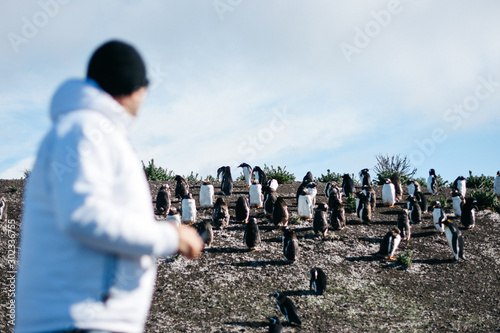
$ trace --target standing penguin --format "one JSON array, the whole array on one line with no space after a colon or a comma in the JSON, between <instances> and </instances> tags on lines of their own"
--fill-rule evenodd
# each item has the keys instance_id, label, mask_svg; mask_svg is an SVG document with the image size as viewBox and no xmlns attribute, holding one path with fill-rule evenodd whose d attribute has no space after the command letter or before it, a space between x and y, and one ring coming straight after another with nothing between
<instances>
[{"instance_id":1,"label":"standing penguin","mask_svg":"<svg viewBox=\"0 0 500 333\"><path fill-rule=\"evenodd\" d=\"M197 224L196 228L200 236L206 245L206 247L210 247L213 241L214 236L213 233L213 229L211 224L210 221L205 221Z\"/></svg>"},{"instance_id":2,"label":"standing penguin","mask_svg":"<svg viewBox=\"0 0 500 333\"><path fill-rule=\"evenodd\" d=\"M390 260L396 260L394 254L397 249L399 245L401 240L400 231L398 228L394 228L385 235L381 243L379 252L375 254L379 257L386 258Z\"/></svg>"},{"instance_id":3,"label":"standing penguin","mask_svg":"<svg viewBox=\"0 0 500 333\"><path fill-rule=\"evenodd\" d=\"M205 181L204 181L200 188L199 198L200 208L212 208L214 203L214 188L212 184L207 180Z\"/></svg>"},{"instance_id":4,"label":"standing penguin","mask_svg":"<svg viewBox=\"0 0 500 333\"><path fill-rule=\"evenodd\" d=\"M250 211L250 207L249 203L248 198L240 196L237 200L235 208L235 218L237 222L240 222L247 223L249 219Z\"/></svg>"},{"instance_id":5,"label":"standing penguin","mask_svg":"<svg viewBox=\"0 0 500 333\"><path fill-rule=\"evenodd\" d=\"M224 228L228 226L230 218L228 206L227 205L222 197L219 197L216 201L214 205L212 218L214 226L217 228Z\"/></svg>"},{"instance_id":6,"label":"standing penguin","mask_svg":"<svg viewBox=\"0 0 500 333\"><path fill-rule=\"evenodd\" d=\"M335 182L328 182L325 186L325 195L329 200L332 195L337 197L340 200L342 200L342 188L338 186L339 185Z\"/></svg>"},{"instance_id":7,"label":"standing penguin","mask_svg":"<svg viewBox=\"0 0 500 333\"><path fill-rule=\"evenodd\" d=\"M288 208L286 203L283 197L278 197L275 203L273 211L273 221L276 226L281 225L285 228L288 224L289 216Z\"/></svg>"},{"instance_id":8,"label":"standing penguin","mask_svg":"<svg viewBox=\"0 0 500 333\"><path fill-rule=\"evenodd\" d=\"M452 186L452 189L456 189L457 190L461 193L463 197L466 197L466 178L463 176L459 176L454 182Z\"/></svg>"},{"instance_id":9,"label":"standing penguin","mask_svg":"<svg viewBox=\"0 0 500 333\"><path fill-rule=\"evenodd\" d=\"M317 207L314 214L313 223L313 230L316 235L320 234L321 235L326 236L328 232L328 224L327 217L328 205L324 203L318 203Z\"/></svg>"},{"instance_id":10,"label":"standing penguin","mask_svg":"<svg viewBox=\"0 0 500 333\"><path fill-rule=\"evenodd\" d=\"M357 216L361 221L362 222L366 223L370 223L372 214L371 209L371 205L368 198L363 192L359 192L358 194L359 204L357 208Z\"/></svg>"},{"instance_id":11,"label":"standing penguin","mask_svg":"<svg viewBox=\"0 0 500 333\"><path fill-rule=\"evenodd\" d=\"M342 189L343 189L344 196L349 197L349 196L354 194L355 192L355 187L354 182L350 176L349 174L344 174L343 177Z\"/></svg>"},{"instance_id":12,"label":"standing penguin","mask_svg":"<svg viewBox=\"0 0 500 333\"><path fill-rule=\"evenodd\" d=\"M276 179L272 179L267 181L267 186L268 186L276 191L277 191L277 190L279 186L279 184L277 180Z\"/></svg>"},{"instance_id":13,"label":"standing penguin","mask_svg":"<svg viewBox=\"0 0 500 333\"><path fill-rule=\"evenodd\" d=\"M294 262L299 256L299 251L298 240L295 232L287 227L286 226L283 230L282 240L283 248L284 260Z\"/></svg>"},{"instance_id":14,"label":"standing penguin","mask_svg":"<svg viewBox=\"0 0 500 333\"><path fill-rule=\"evenodd\" d=\"M313 207L314 207L312 198L307 188L303 188L298 198L297 212L299 217L302 218L309 220L313 217Z\"/></svg>"},{"instance_id":15,"label":"standing penguin","mask_svg":"<svg viewBox=\"0 0 500 333\"><path fill-rule=\"evenodd\" d=\"M396 202L398 202L402 200L403 198L403 189L401 181L397 173L394 173L390 178L395 188L395 194Z\"/></svg>"},{"instance_id":16,"label":"standing penguin","mask_svg":"<svg viewBox=\"0 0 500 333\"><path fill-rule=\"evenodd\" d=\"M363 185L362 190L362 191L368 199L371 205L371 209L373 213L376 207L376 195L375 191L371 186L367 185Z\"/></svg>"},{"instance_id":17,"label":"standing penguin","mask_svg":"<svg viewBox=\"0 0 500 333\"><path fill-rule=\"evenodd\" d=\"M262 185L257 182L259 181L255 180L254 180L252 185L250 186L249 193L249 197L250 207L255 208L261 208L263 204L262 191Z\"/></svg>"},{"instance_id":18,"label":"standing penguin","mask_svg":"<svg viewBox=\"0 0 500 333\"><path fill-rule=\"evenodd\" d=\"M416 190L417 191L421 191L420 186L420 185L416 180L410 179L407 182L407 186L408 194L411 195L415 195Z\"/></svg>"},{"instance_id":19,"label":"standing penguin","mask_svg":"<svg viewBox=\"0 0 500 333\"><path fill-rule=\"evenodd\" d=\"M453 208L455 215L460 217L462 214L462 208L465 203L465 199L461 193L456 189L455 188L452 192L452 200Z\"/></svg>"},{"instance_id":20,"label":"standing penguin","mask_svg":"<svg viewBox=\"0 0 500 333\"><path fill-rule=\"evenodd\" d=\"M166 217L166 221L167 223L171 223L177 226L179 226L181 223L181 217L176 208L175 207L171 207Z\"/></svg>"},{"instance_id":21,"label":"standing penguin","mask_svg":"<svg viewBox=\"0 0 500 333\"><path fill-rule=\"evenodd\" d=\"M245 227L244 237L244 241L246 245L250 250L254 250L258 249L261 243L261 241L259 229L257 223L257 219L255 218L251 218Z\"/></svg>"},{"instance_id":22,"label":"standing penguin","mask_svg":"<svg viewBox=\"0 0 500 333\"><path fill-rule=\"evenodd\" d=\"M271 188L267 186L263 186L264 198L264 204L263 202L264 208L264 213L266 217L272 217L273 212L275 203L278 197L278 195L276 191Z\"/></svg>"},{"instance_id":23,"label":"standing penguin","mask_svg":"<svg viewBox=\"0 0 500 333\"><path fill-rule=\"evenodd\" d=\"M181 176L180 175L176 175L175 178L176 183L175 192L175 197L181 199L181 200L186 196L189 191L189 186L185 179Z\"/></svg>"},{"instance_id":24,"label":"standing penguin","mask_svg":"<svg viewBox=\"0 0 500 333\"><path fill-rule=\"evenodd\" d=\"M411 227L409 219L409 211L406 209L404 209L399 213L397 223L397 227L400 231L403 239L409 241L411 237Z\"/></svg>"},{"instance_id":25,"label":"standing penguin","mask_svg":"<svg viewBox=\"0 0 500 333\"><path fill-rule=\"evenodd\" d=\"M220 168L219 168L217 172L217 178L219 179L220 176L222 176L221 183L221 190L223 195L230 195L232 194L233 186L233 182L231 174L231 171L229 166L224 166Z\"/></svg>"},{"instance_id":26,"label":"standing penguin","mask_svg":"<svg viewBox=\"0 0 500 333\"><path fill-rule=\"evenodd\" d=\"M249 164L245 163L241 163L238 167L238 168L242 168L243 173L245 180L245 182L247 187L250 187L251 184L252 168Z\"/></svg>"},{"instance_id":27,"label":"standing penguin","mask_svg":"<svg viewBox=\"0 0 500 333\"><path fill-rule=\"evenodd\" d=\"M409 211L410 222L413 224L418 224L422 223L422 210L420 205L415 196L411 195L409 197Z\"/></svg>"},{"instance_id":28,"label":"standing penguin","mask_svg":"<svg viewBox=\"0 0 500 333\"><path fill-rule=\"evenodd\" d=\"M326 290L327 283L327 279L326 275L322 269L316 267L311 269L309 273L310 279L310 289L314 290L315 294L318 295L322 295Z\"/></svg>"},{"instance_id":29,"label":"standing penguin","mask_svg":"<svg viewBox=\"0 0 500 333\"><path fill-rule=\"evenodd\" d=\"M493 189L495 195L500 199L500 171L498 171L496 176L494 180L494 184Z\"/></svg>"},{"instance_id":30,"label":"standing penguin","mask_svg":"<svg viewBox=\"0 0 500 333\"><path fill-rule=\"evenodd\" d=\"M311 196L313 205L314 207L316 204L317 188L317 184L313 182L309 182L306 187L308 191Z\"/></svg>"},{"instance_id":31,"label":"standing penguin","mask_svg":"<svg viewBox=\"0 0 500 333\"><path fill-rule=\"evenodd\" d=\"M333 201L332 200L332 205L329 207L331 208L330 223L333 231L334 230L339 230L343 229L346 225L346 222L345 209L341 201L337 200Z\"/></svg>"},{"instance_id":32,"label":"standing penguin","mask_svg":"<svg viewBox=\"0 0 500 333\"><path fill-rule=\"evenodd\" d=\"M445 222L447 218L446 214L439 201L436 201L434 206L433 213L433 222L436 229L440 232L444 232L445 230L444 222Z\"/></svg>"},{"instance_id":33,"label":"standing penguin","mask_svg":"<svg viewBox=\"0 0 500 333\"><path fill-rule=\"evenodd\" d=\"M428 202L426 197L420 190L416 190L414 194L415 197L421 208L422 213L427 213L428 209Z\"/></svg>"},{"instance_id":34,"label":"standing penguin","mask_svg":"<svg viewBox=\"0 0 500 333\"><path fill-rule=\"evenodd\" d=\"M308 171L304 177L303 180L303 182L308 183L310 183L314 181L314 179L313 175L311 171Z\"/></svg>"},{"instance_id":35,"label":"standing penguin","mask_svg":"<svg viewBox=\"0 0 500 333\"><path fill-rule=\"evenodd\" d=\"M363 186L371 186L371 178L369 173L369 169L366 168L361 170L359 176L360 174L360 179L362 187Z\"/></svg>"},{"instance_id":36,"label":"standing penguin","mask_svg":"<svg viewBox=\"0 0 500 333\"><path fill-rule=\"evenodd\" d=\"M456 261L460 258L466 260L464 256L464 244L462 235L459 229L451 222L447 219L444 223L445 227L445 234L449 244L452 250L454 258L454 261Z\"/></svg>"},{"instance_id":37,"label":"standing penguin","mask_svg":"<svg viewBox=\"0 0 500 333\"><path fill-rule=\"evenodd\" d=\"M269 317L269 328L268 332L271 333L282 333L283 331L283 327L279 319L275 317L271 317L270 319Z\"/></svg>"},{"instance_id":38,"label":"standing penguin","mask_svg":"<svg viewBox=\"0 0 500 333\"><path fill-rule=\"evenodd\" d=\"M297 309L293 302L285 295L281 293L277 292L271 296L275 298L278 308L280 311L290 324L297 325L301 326L301 320L299 317Z\"/></svg>"},{"instance_id":39,"label":"standing penguin","mask_svg":"<svg viewBox=\"0 0 500 333\"><path fill-rule=\"evenodd\" d=\"M193 198L191 193L189 193L182 199L181 208L181 221L185 223L189 223L192 224L196 222L196 214L197 216L196 204L195 200Z\"/></svg>"},{"instance_id":40,"label":"standing penguin","mask_svg":"<svg viewBox=\"0 0 500 333\"><path fill-rule=\"evenodd\" d=\"M382 188L382 204L385 206L393 207L396 201L396 198L395 187L392 183L390 179L387 179L385 183Z\"/></svg>"},{"instance_id":41,"label":"standing penguin","mask_svg":"<svg viewBox=\"0 0 500 333\"><path fill-rule=\"evenodd\" d=\"M429 176L427 179L427 186L428 192L432 195L436 195L437 193L437 176L434 169L430 169L429 172Z\"/></svg>"},{"instance_id":42,"label":"standing penguin","mask_svg":"<svg viewBox=\"0 0 500 333\"><path fill-rule=\"evenodd\" d=\"M267 177L265 173L259 166L255 166L252 172L252 177L258 181L260 185L261 184L267 184Z\"/></svg>"},{"instance_id":43,"label":"standing penguin","mask_svg":"<svg viewBox=\"0 0 500 333\"><path fill-rule=\"evenodd\" d=\"M169 212L171 203L170 196L170 190L168 184L162 184L157 194L156 201L156 214L159 215L165 215Z\"/></svg>"},{"instance_id":44,"label":"standing penguin","mask_svg":"<svg viewBox=\"0 0 500 333\"><path fill-rule=\"evenodd\" d=\"M462 210L461 221L462 225L468 229L471 229L475 227L475 221L476 211L479 210L477 205L477 201L476 199L472 197L467 197L466 200Z\"/></svg>"}]
</instances>

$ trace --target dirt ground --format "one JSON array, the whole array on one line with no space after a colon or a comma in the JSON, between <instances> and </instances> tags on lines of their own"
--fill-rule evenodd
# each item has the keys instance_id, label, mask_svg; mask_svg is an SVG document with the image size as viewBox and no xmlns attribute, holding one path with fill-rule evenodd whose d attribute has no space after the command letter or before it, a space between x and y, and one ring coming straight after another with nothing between
<instances>
[{"instance_id":1,"label":"dirt ground","mask_svg":"<svg viewBox=\"0 0 500 333\"><path fill-rule=\"evenodd\" d=\"M258 218L262 241L261 249L248 252L243 240L244 225L232 219L228 228L214 231L214 241L196 261L183 258L163 258L158 260L158 277L146 332L266 332L268 328L268 317L276 316L285 321L269 295L277 291L285 293L296 305L302 321L302 327L285 325L286 332L500 332L500 217L498 213L479 211L475 229L465 230L456 217L451 219L460 227L464 240L466 261L452 262L452 253L444 235L437 232L432 223L432 213L425 214L422 225L412 225L412 237L410 242L402 242L395 256L411 250L412 265L406 269L395 262L380 259L372 255L378 251L382 237L396 224L397 214L406 203L399 203L393 208L380 207L381 187L376 187L377 207L370 225L360 224L354 214L347 214L347 227L340 231L330 231L326 237L314 237L311 222L292 219L290 226L299 236L300 259L291 264L284 262L280 231L262 215L262 209L252 209L252 215ZM1 238L2 256L0 263L2 282L0 332L10 332L8 305L10 301L7 241L12 232L7 231L9 222L3 221ZM9 202L8 217L16 226L14 231L17 238L22 203L23 181L0 180L0 196L4 195ZM327 292L321 296L314 295L309 289L308 271L314 267L321 267L328 277ZM278 193L285 198L292 216L296 215L295 193L299 183L279 185ZM229 203L232 217L237 198L248 194L248 190L242 182L235 182L234 194L224 199ZM198 221L211 220L211 210L198 210ZM318 184L318 202L326 202L323 184ZM154 199L161 182L151 182L151 194ZM193 183L190 190L197 200L200 183ZM450 198L449 189L440 189ZM222 195L216 183L216 196ZM180 206L175 199L173 205Z\"/></svg>"}]
</instances>

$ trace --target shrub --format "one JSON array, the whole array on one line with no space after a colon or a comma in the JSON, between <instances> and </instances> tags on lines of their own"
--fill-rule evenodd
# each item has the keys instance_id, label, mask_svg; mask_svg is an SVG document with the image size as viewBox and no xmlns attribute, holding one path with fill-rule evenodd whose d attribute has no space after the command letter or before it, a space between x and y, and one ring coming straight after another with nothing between
<instances>
[{"instance_id":1,"label":"shrub","mask_svg":"<svg viewBox=\"0 0 500 333\"><path fill-rule=\"evenodd\" d=\"M148 167L145 166L143 161L140 162L142 162L144 171L148 180L153 181L173 181L175 177L175 173L172 171L168 171L167 173L167 170L160 167L156 167L154 163L154 159L150 159L152 160L148 162Z\"/></svg>"},{"instance_id":2,"label":"shrub","mask_svg":"<svg viewBox=\"0 0 500 333\"><path fill-rule=\"evenodd\" d=\"M479 189L475 189L470 192L470 196L474 197L477 201L477 205L480 210L488 209L494 211L499 209L500 207L500 203L496 195L489 189L486 189L483 188Z\"/></svg>"},{"instance_id":3,"label":"shrub","mask_svg":"<svg viewBox=\"0 0 500 333\"><path fill-rule=\"evenodd\" d=\"M331 172L330 169L327 169L327 173L326 175L322 174L318 177L316 178L317 182L321 182L325 183L333 181L338 183L341 184L342 184L343 179L342 177L343 175L339 173Z\"/></svg>"},{"instance_id":4,"label":"shrub","mask_svg":"<svg viewBox=\"0 0 500 333\"><path fill-rule=\"evenodd\" d=\"M207 175L204 179L205 180L207 180L211 182L215 182L216 180L216 178L215 177L211 175Z\"/></svg>"},{"instance_id":5,"label":"shrub","mask_svg":"<svg viewBox=\"0 0 500 333\"><path fill-rule=\"evenodd\" d=\"M264 164L264 168L263 170L266 175L268 179L273 179L273 178L277 180L279 184L281 184L295 181L295 175L287 171L285 167L281 168L279 165L276 169L272 165L269 167Z\"/></svg>"},{"instance_id":6,"label":"shrub","mask_svg":"<svg viewBox=\"0 0 500 333\"><path fill-rule=\"evenodd\" d=\"M412 252L413 251L409 250L405 252L407 253L401 254L399 255L397 259L397 263L403 266L407 267L411 266L412 263L411 258Z\"/></svg>"},{"instance_id":7,"label":"shrub","mask_svg":"<svg viewBox=\"0 0 500 333\"><path fill-rule=\"evenodd\" d=\"M467 177L466 182L468 188L473 189L487 189L491 188L494 180L494 177L482 175L480 176L473 176L471 171L469 171L469 177Z\"/></svg>"},{"instance_id":8,"label":"shrub","mask_svg":"<svg viewBox=\"0 0 500 333\"><path fill-rule=\"evenodd\" d=\"M201 181L202 179L201 175L198 179L198 173L194 174L194 173L192 170L191 173L188 175L183 177L186 181L191 182Z\"/></svg>"},{"instance_id":9,"label":"shrub","mask_svg":"<svg viewBox=\"0 0 500 333\"><path fill-rule=\"evenodd\" d=\"M448 200L446 196L447 195L440 195L440 196L435 198L429 197L428 200L428 204L429 210L433 211L432 210L433 206L435 205L436 201L440 201L441 205L442 208L446 208L448 205Z\"/></svg>"},{"instance_id":10,"label":"shrub","mask_svg":"<svg viewBox=\"0 0 500 333\"><path fill-rule=\"evenodd\" d=\"M417 170L416 168L412 168L409 160L407 156L402 157L398 154L392 156L380 154L376 156L377 162L373 169L377 176L377 180L379 185L384 184L387 179L391 177L394 173L398 174L402 184L405 184L407 180L413 177Z\"/></svg>"},{"instance_id":11,"label":"shrub","mask_svg":"<svg viewBox=\"0 0 500 333\"><path fill-rule=\"evenodd\" d=\"M427 180L425 178L421 177L417 178L414 179L419 183L421 187L425 188L427 185Z\"/></svg>"},{"instance_id":12,"label":"shrub","mask_svg":"<svg viewBox=\"0 0 500 333\"><path fill-rule=\"evenodd\" d=\"M243 173L241 172L239 176L234 180L238 181L245 181L245 177Z\"/></svg>"},{"instance_id":13,"label":"shrub","mask_svg":"<svg viewBox=\"0 0 500 333\"><path fill-rule=\"evenodd\" d=\"M348 213L355 213L356 211L356 198L354 195L350 194L345 200L345 212Z\"/></svg>"}]
</instances>

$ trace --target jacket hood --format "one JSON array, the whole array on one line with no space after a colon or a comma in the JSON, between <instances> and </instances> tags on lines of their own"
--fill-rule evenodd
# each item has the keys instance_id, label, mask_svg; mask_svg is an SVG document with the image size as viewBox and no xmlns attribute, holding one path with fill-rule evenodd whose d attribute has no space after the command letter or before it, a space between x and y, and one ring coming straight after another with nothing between
<instances>
[{"instance_id":1,"label":"jacket hood","mask_svg":"<svg viewBox=\"0 0 500 333\"><path fill-rule=\"evenodd\" d=\"M50 119L54 122L60 117L73 111L82 110L91 110L99 112L106 116L116 125L128 132L133 124L135 118L131 115L110 95L101 89L96 82L90 79L85 80L79 79L70 79L62 84L57 90L52 99L50 109Z\"/></svg>"}]
</instances>

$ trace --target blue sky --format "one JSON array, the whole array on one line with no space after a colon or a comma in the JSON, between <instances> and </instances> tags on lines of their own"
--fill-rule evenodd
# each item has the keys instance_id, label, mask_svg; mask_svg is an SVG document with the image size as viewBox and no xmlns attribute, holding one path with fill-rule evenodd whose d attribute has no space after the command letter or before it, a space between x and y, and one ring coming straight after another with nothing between
<instances>
[{"instance_id":1,"label":"blue sky","mask_svg":"<svg viewBox=\"0 0 500 333\"><path fill-rule=\"evenodd\" d=\"M377 153L407 155L422 178L432 167L448 181L469 173L493 175L500 169L498 146L500 139L500 2L493 0L476 3L469 1L292 1L234 0L178 1L109 1L45 0L25 2L5 0L0 13L0 52L2 59L0 70L0 178L21 178L23 170L31 168L40 141L49 128L48 106L53 92L67 78L84 76L88 59L97 46L110 39L120 39L135 45L145 58L152 83L147 99L141 110L131 140L141 160L148 161L154 157L156 164L180 174L215 175L218 167L229 164L233 169L240 164L285 166L300 179L310 169L316 176L327 171L357 173L364 168L373 168Z\"/></svg>"}]
</instances>

